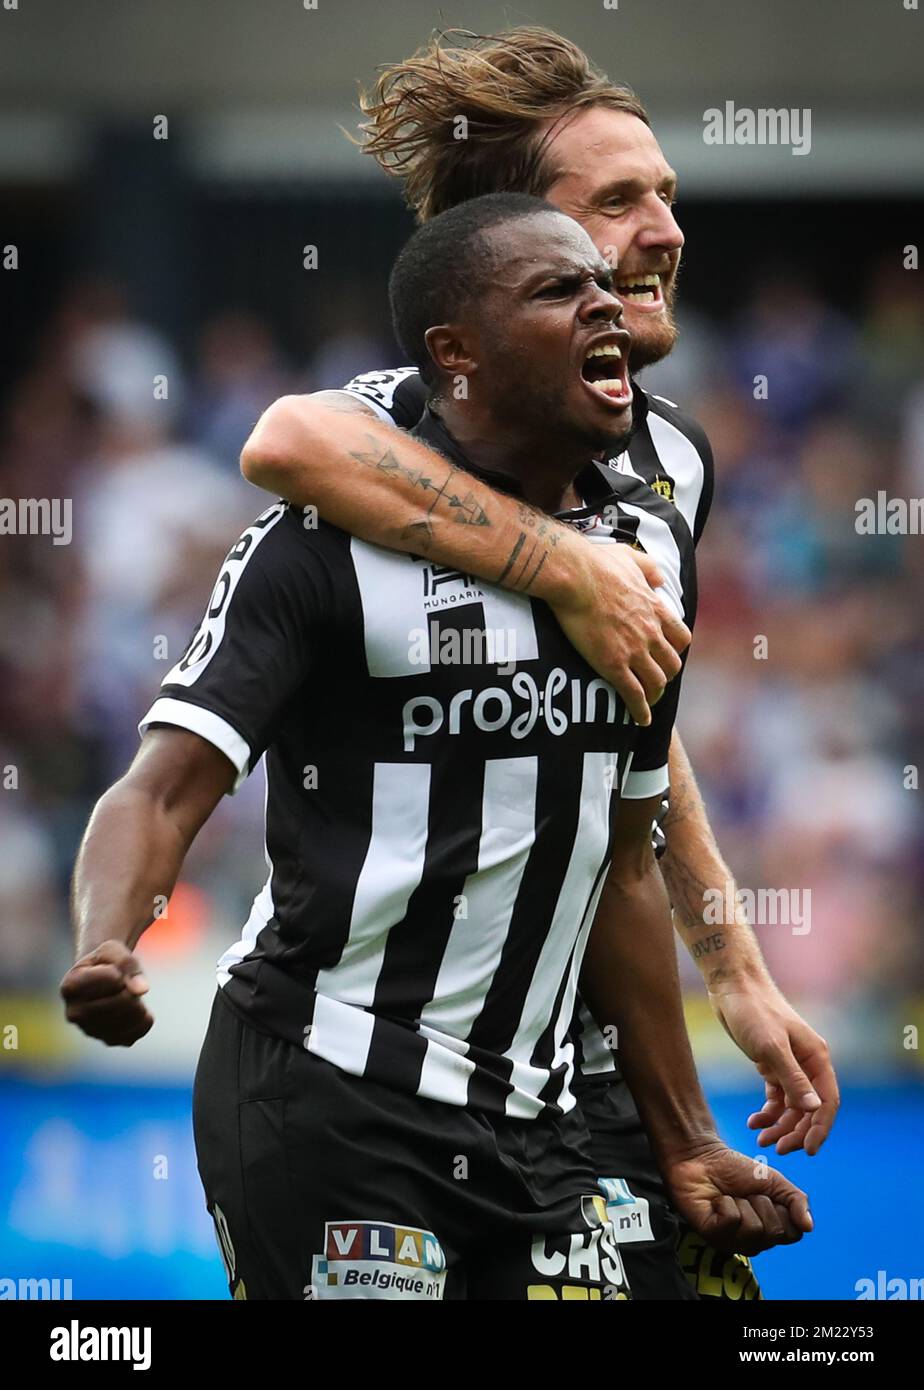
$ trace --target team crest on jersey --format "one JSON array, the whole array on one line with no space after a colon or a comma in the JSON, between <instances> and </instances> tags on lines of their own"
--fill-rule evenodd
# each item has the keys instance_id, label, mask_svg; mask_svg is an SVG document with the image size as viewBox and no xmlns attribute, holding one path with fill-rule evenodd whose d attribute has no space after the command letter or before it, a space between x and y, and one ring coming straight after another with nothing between
<instances>
[{"instance_id":1,"label":"team crest on jersey","mask_svg":"<svg viewBox=\"0 0 924 1390\"><path fill-rule=\"evenodd\" d=\"M675 503L674 488L673 480L665 475L659 473L650 484L653 491L672 503Z\"/></svg>"},{"instance_id":2,"label":"team crest on jersey","mask_svg":"<svg viewBox=\"0 0 924 1390\"><path fill-rule=\"evenodd\" d=\"M650 489L676 506L674 486L674 479L659 471L652 480L647 480ZM624 475L637 476L628 453L624 453L614 458L607 458L606 465L614 471Z\"/></svg>"},{"instance_id":3,"label":"team crest on jersey","mask_svg":"<svg viewBox=\"0 0 924 1390\"><path fill-rule=\"evenodd\" d=\"M423 1301L443 1300L446 1275L446 1258L439 1241L432 1232L374 1221L342 1221L325 1223L325 1254L313 1256L311 1281L306 1297L310 1299L374 1299Z\"/></svg>"}]
</instances>

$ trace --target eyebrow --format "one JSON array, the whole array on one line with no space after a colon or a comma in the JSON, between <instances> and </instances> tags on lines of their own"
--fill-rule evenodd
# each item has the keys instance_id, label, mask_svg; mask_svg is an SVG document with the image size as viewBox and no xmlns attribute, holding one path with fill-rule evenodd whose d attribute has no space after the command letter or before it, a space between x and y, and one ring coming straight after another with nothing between
<instances>
[{"instance_id":1,"label":"eyebrow","mask_svg":"<svg viewBox=\"0 0 924 1390\"><path fill-rule=\"evenodd\" d=\"M529 276L523 284L523 289L530 290L547 280L558 280L562 282L577 282L583 279L586 273L590 272L596 281L607 280L610 287L615 283L613 268L604 262L597 267L570 264L567 268L560 266L548 266Z\"/></svg>"}]
</instances>

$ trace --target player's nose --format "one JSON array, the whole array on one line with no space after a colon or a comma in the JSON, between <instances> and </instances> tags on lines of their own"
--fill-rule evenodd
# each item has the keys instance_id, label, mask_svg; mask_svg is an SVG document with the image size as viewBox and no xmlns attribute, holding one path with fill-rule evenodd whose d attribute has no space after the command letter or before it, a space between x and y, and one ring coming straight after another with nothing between
<instances>
[{"instance_id":1,"label":"player's nose","mask_svg":"<svg viewBox=\"0 0 924 1390\"><path fill-rule=\"evenodd\" d=\"M608 320L618 326L623 314L623 307L619 299L610 292L597 285L593 285L592 292L583 301L579 310L579 316L582 322L592 322L598 320Z\"/></svg>"},{"instance_id":2,"label":"player's nose","mask_svg":"<svg viewBox=\"0 0 924 1390\"><path fill-rule=\"evenodd\" d=\"M684 244L685 238L670 205L660 197L653 195L646 205L646 215L644 222L637 235L637 243L645 249L661 248L672 252L681 250Z\"/></svg>"}]
</instances>

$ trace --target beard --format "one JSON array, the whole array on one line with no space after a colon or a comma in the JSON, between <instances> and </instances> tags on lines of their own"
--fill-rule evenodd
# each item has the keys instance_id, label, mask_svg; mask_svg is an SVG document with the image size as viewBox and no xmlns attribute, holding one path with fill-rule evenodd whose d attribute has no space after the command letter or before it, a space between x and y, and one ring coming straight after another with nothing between
<instances>
[{"instance_id":1,"label":"beard","mask_svg":"<svg viewBox=\"0 0 924 1390\"><path fill-rule=\"evenodd\" d=\"M644 318L640 325L626 323L632 334L630 363L633 374L662 360L672 351L680 333L674 317L674 309L679 269L679 264L667 287L663 288L664 300L664 309L654 322Z\"/></svg>"},{"instance_id":2,"label":"beard","mask_svg":"<svg viewBox=\"0 0 924 1390\"><path fill-rule=\"evenodd\" d=\"M666 307L658 323L648 326L641 332L632 328L633 339L631 353L631 367L633 374L664 359L672 350L679 335L679 330L669 307Z\"/></svg>"}]
</instances>

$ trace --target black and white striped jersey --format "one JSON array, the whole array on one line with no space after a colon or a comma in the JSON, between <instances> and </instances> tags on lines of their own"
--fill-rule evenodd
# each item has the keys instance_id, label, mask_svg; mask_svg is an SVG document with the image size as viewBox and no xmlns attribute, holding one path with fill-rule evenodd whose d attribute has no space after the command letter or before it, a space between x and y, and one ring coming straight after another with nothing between
<instances>
[{"instance_id":1,"label":"black and white striped jersey","mask_svg":"<svg viewBox=\"0 0 924 1390\"><path fill-rule=\"evenodd\" d=\"M711 506L714 483L713 455L703 428L671 402L648 392L633 382L633 430L627 450L608 462L617 471L644 481L652 491L643 498L642 506L656 507L655 496L673 501L686 522L696 546L700 538ZM413 428L425 407L427 392L416 368L407 367L360 374L342 389L363 399L380 417L403 428ZM579 1001L572 1028L576 1071L580 1080L603 1079L617 1075L613 1043L605 1038L586 1008Z\"/></svg>"},{"instance_id":2,"label":"black and white striped jersey","mask_svg":"<svg viewBox=\"0 0 924 1390\"><path fill-rule=\"evenodd\" d=\"M611 852L614 810L620 796L654 796L663 789L679 679L672 682L645 731L634 727L613 688L594 673L565 638L547 605L414 557L381 549L279 502L261 515L228 553L205 614L184 656L167 676L140 729L163 723L192 730L226 753L242 779L266 755L266 846L270 873L239 939L219 961L219 982L231 1004L258 1028L303 1046L341 1068L426 1097L526 1119L573 1106L571 1022L581 959ZM666 574L665 599L690 624L695 612L694 557L688 528L675 508L632 475L592 462L576 484L585 503L602 511L593 539L637 538ZM461 456L438 420L428 414L414 433L460 462Z\"/></svg>"}]
</instances>

